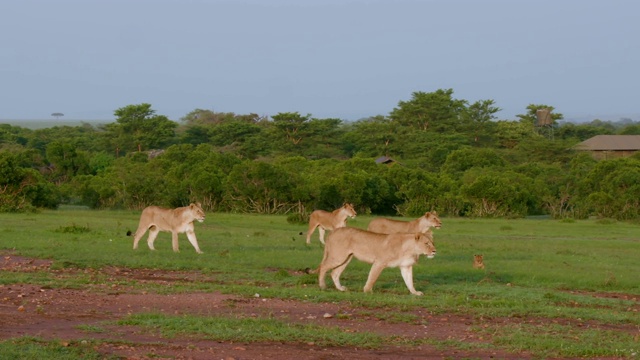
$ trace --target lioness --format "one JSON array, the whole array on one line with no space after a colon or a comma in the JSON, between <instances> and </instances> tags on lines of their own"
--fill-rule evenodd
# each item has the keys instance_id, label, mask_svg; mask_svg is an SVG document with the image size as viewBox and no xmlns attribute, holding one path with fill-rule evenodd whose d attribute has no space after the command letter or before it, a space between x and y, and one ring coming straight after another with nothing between
<instances>
[{"instance_id":1,"label":"lioness","mask_svg":"<svg viewBox=\"0 0 640 360\"><path fill-rule=\"evenodd\" d=\"M399 267L405 283L412 295L423 295L423 293L414 289L412 266L417 262L420 255L425 255L429 258L433 258L436 253L431 230L426 232L408 233L381 234L350 227L344 227L334 230L329 236L325 245L323 259L318 269L319 277L319 285L321 289L326 289L325 276L327 271L332 270L331 277L337 289L345 292L345 287L340 284L340 276L353 257L372 265L367 281L364 287L364 292L371 292L376 281L383 269L390 267Z\"/></svg>"},{"instance_id":2,"label":"lioness","mask_svg":"<svg viewBox=\"0 0 640 360\"><path fill-rule=\"evenodd\" d=\"M138 228L134 235L133 249L137 249L139 240L141 239L147 230L149 230L149 235L147 241L148 245L151 250L155 250L154 246L154 242L157 236L160 231L172 232L172 246L174 252L179 252L178 238L178 234L186 232L188 239L195 249L197 253L202 254L198 244L194 229L193 221L196 220L202 223L205 219L205 214L200 203L195 204L191 203L189 206L172 209L168 209L155 206L146 207L142 212L140 219Z\"/></svg>"},{"instance_id":3,"label":"lioness","mask_svg":"<svg viewBox=\"0 0 640 360\"><path fill-rule=\"evenodd\" d=\"M337 209L332 212L328 212L323 210L316 210L311 213L309 222L309 226L305 243L310 244L310 239L313 232L318 228L320 241L323 245L325 242L324 237L326 229L330 231L339 228L345 227L347 218L355 218L357 214L353 207L353 205L349 203L345 203L342 207Z\"/></svg>"},{"instance_id":4,"label":"lioness","mask_svg":"<svg viewBox=\"0 0 640 360\"><path fill-rule=\"evenodd\" d=\"M385 234L398 233L413 233L420 232L424 233L432 227L441 228L442 223L435 211L431 212L426 212L425 215L417 219L410 221L404 221L385 218L374 218L369 224L367 230L373 232Z\"/></svg>"}]
</instances>

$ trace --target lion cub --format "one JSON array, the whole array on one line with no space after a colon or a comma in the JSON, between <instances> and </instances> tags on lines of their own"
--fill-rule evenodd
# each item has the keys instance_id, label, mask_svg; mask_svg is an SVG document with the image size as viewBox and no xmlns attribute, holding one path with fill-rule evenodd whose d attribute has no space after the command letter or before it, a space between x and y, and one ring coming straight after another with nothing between
<instances>
[{"instance_id":1,"label":"lion cub","mask_svg":"<svg viewBox=\"0 0 640 360\"><path fill-rule=\"evenodd\" d=\"M477 254L475 255L474 256L474 262L473 267L477 269L485 269L485 266L483 262L483 255Z\"/></svg>"},{"instance_id":2,"label":"lion cub","mask_svg":"<svg viewBox=\"0 0 640 360\"><path fill-rule=\"evenodd\" d=\"M367 281L364 287L364 292L371 292L376 281L383 269L390 267L399 267L405 283L412 295L423 295L423 293L414 289L412 266L417 262L420 255L425 255L429 258L433 258L436 253L431 230L424 233L409 233L381 234L355 228L343 227L334 230L326 240L323 259L318 269L319 277L319 285L321 289L326 289L325 276L327 271L331 270L331 277L337 289L345 292L345 287L340 284L340 276L353 257L372 265Z\"/></svg>"}]
</instances>

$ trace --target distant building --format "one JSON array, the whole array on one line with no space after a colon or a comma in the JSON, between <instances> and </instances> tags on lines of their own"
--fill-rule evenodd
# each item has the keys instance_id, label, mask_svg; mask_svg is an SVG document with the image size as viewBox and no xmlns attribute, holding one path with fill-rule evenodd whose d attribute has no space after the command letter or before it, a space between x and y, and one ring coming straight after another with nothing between
<instances>
[{"instance_id":1,"label":"distant building","mask_svg":"<svg viewBox=\"0 0 640 360\"><path fill-rule=\"evenodd\" d=\"M597 135L574 146L573 149L580 151L588 151L595 159L600 160L618 158L631 156L640 150L640 135Z\"/></svg>"},{"instance_id":2,"label":"distant building","mask_svg":"<svg viewBox=\"0 0 640 360\"><path fill-rule=\"evenodd\" d=\"M382 156L378 158L374 161L378 164L385 164L390 165L398 162L396 161L390 157L386 156Z\"/></svg>"}]
</instances>

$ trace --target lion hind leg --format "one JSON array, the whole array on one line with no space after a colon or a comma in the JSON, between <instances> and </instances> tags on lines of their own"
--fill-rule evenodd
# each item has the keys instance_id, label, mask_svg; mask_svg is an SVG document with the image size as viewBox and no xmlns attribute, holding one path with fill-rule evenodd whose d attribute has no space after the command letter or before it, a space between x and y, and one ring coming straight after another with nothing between
<instances>
[{"instance_id":1,"label":"lion hind leg","mask_svg":"<svg viewBox=\"0 0 640 360\"><path fill-rule=\"evenodd\" d=\"M146 231L147 230L143 231L138 230L134 235L133 245L133 249L136 250L138 247L139 240L141 239Z\"/></svg>"},{"instance_id":2,"label":"lion hind leg","mask_svg":"<svg viewBox=\"0 0 640 360\"><path fill-rule=\"evenodd\" d=\"M373 288L374 285L385 266L382 264L374 262L369 273L367 281L364 287L364 292L372 292Z\"/></svg>"},{"instance_id":3,"label":"lion hind leg","mask_svg":"<svg viewBox=\"0 0 640 360\"><path fill-rule=\"evenodd\" d=\"M321 263L318 269L318 277L319 287L324 290L325 288L326 290L326 280L325 282L326 273L329 269L330 268L326 267L322 264Z\"/></svg>"},{"instance_id":4,"label":"lion hind leg","mask_svg":"<svg viewBox=\"0 0 640 360\"><path fill-rule=\"evenodd\" d=\"M147 231L149 227L147 226L143 226L143 224L140 224L138 228L133 235L134 237L133 244L133 248L134 250L138 248L139 241L140 241Z\"/></svg>"},{"instance_id":5,"label":"lion hind leg","mask_svg":"<svg viewBox=\"0 0 640 360\"><path fill-rule=\"evenodd\" d=\"M154 242L157 236L160 231L158 227L156 226L152 226L149 230L149 235L147 240L148 246L150 250L155 250L154 246Z\"/></svg>"},{"instance_id":6,"label":"lion hind leg","mask_svg":"<svg viewBox=\"0 0 640 360\"><path fill-rule=\"evenodd\" d=\"M400 267L401 273L405 283L411 294L419 296L423 295L423 293L419 291L416 291L414 287L413 278L412 266L402 266L404 267Z\"/></svg>"},{"instance_id":7,"label":"lion hind leg","mask_svg":"<svg viewBox=\"0 0 640 360\"><path fill-rule=\"evenodd\" d=\"M195 249L198 254L200 254L204 253L200 250L195 233L194 231L187 231L187 235L188 239L192 245Z\"/></svg>"},{"instance_id":8,"label":"lion hind leg","mask_svg":"<svg viewBox=\"0 0 640 360\"><path fill-rule=\"evenodd\" d=\"M314 222L310 222L306 238L306 243L309 244L310 244L311 240L311 237L316 228L317 227L320 225Z\"/></svg>"},{"instance_id":9,"label":"lion hind leg","mask_svg":"<svg viewBox=\"0 0 640 360\"><path fill-rule=\"evenodd\" d=\"M325 244L325 240L324 239L326 230L321 226L318 227L319 235L319 239L322 244Z\"/></svg>"},{"instance_id":10,"label":"lion hind leg","mask_svg":"<svg viewBox=\"0 0 640 360\"><path fill-rule=\"evenodd\" d=\"M325 253L322 261L318 269L318 273L319 285L321 289L326 289L326 282L325 280L327 271L332 270L341 265L343 265L349 261L351 256L349 255L346 259L342 258L338 259L329 255L329 249L325 247ZM332 271L332 279L334 273ZM334 282L335 285L335 279Z\"/></svg>"},{"instance_id":11,"label":"lion hind leg","mask_svg":"<svg viewBox=\"0 0 640 360\"><path fill-rule=\"evenodd\" d=\"M341 291L345 291L348 289L340 284L340 277L342 273L353 258L353 254L350 254L344 262L333 269L331 273L331 277L333 281L336 288Z\"/></svg>"}]
</instances>

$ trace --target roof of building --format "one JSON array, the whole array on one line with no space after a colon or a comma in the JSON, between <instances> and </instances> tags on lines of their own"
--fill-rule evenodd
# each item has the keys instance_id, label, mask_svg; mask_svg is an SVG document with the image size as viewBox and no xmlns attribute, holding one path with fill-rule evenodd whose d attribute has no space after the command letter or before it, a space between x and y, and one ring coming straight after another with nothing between
<instances>
[{"instance_id":1,"label":"roof of building","mask_svg":"<svg viewBox=\"0 0 640 360\"><path fill-rule=\"evenodd\" d=\"M395 162L395 160L390 157L386 156L381 156L375 160L376 163L381 164L385 164L393 162Z\"/></svg>"},{"instance_id":2,"label":"roof of building","mask_svg":"<svg viewBox=\"0 0 640 360\"><path fill-rule=\"evenodd\" d=\"M640 135L597 135L574 146L574 148L578 150L601 151L609 151L640 150Z\"/></svg>"}]
</instances>

